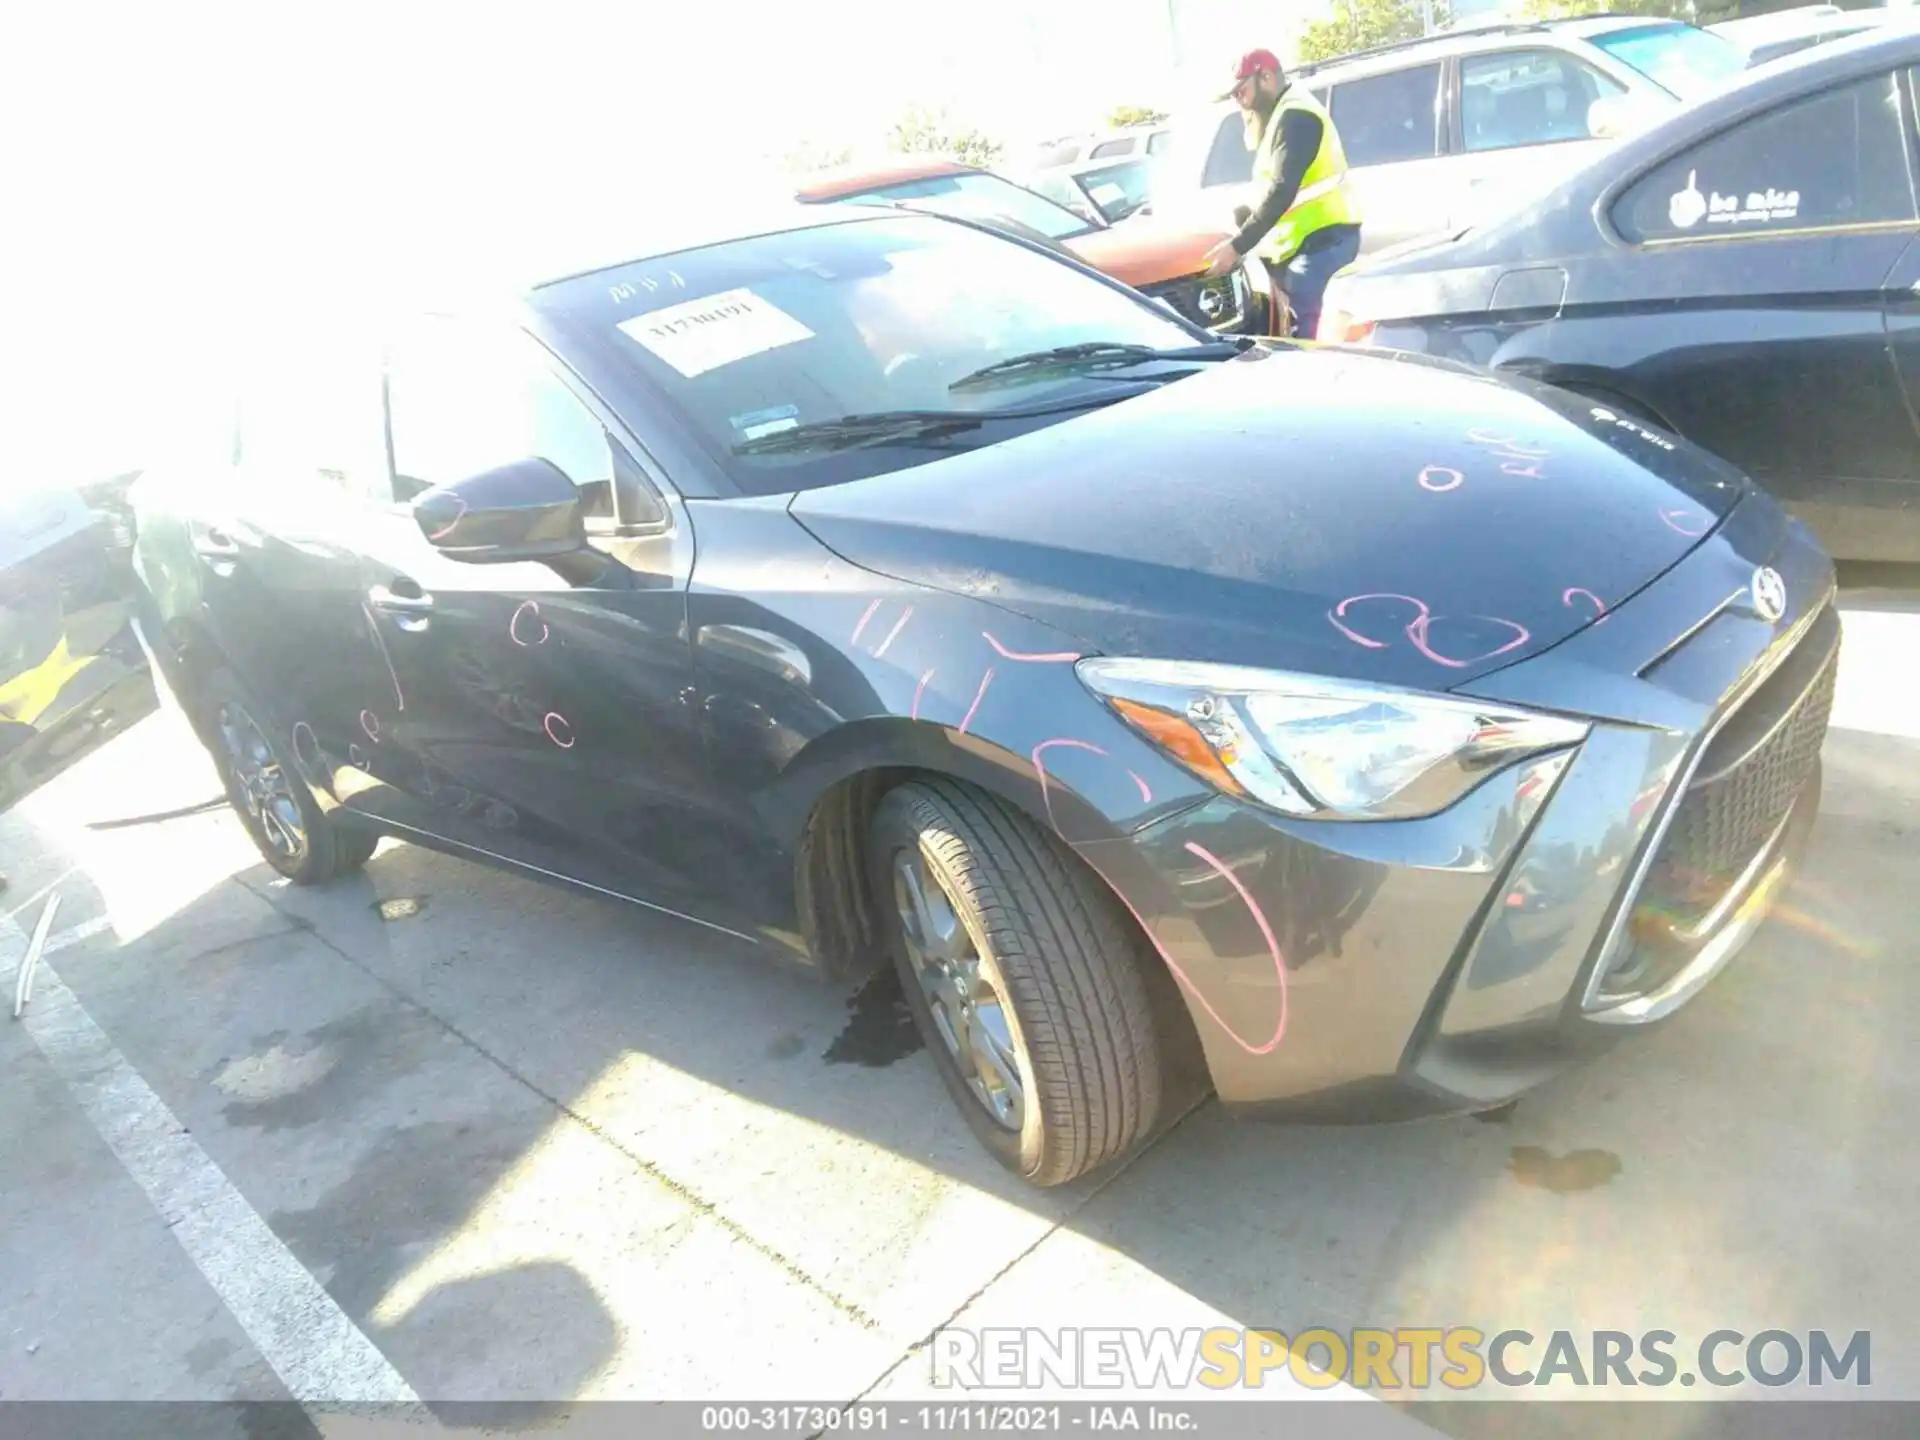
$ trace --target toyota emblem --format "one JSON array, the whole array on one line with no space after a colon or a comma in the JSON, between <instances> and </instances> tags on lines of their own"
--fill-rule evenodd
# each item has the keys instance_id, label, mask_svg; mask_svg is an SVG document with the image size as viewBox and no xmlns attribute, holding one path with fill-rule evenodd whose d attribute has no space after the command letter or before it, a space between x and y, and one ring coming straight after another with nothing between
<instances>
[{"instance_id":1,"label":"toyota emblem","mask_svg":"<svg viewBox=\"0 0 1920 1440\"><path fill-rule=\"evenodd\" d=\"M1778 572L1769 567L1761 567L1755 571L1750 587L1755 611L1760 617L1769 622L1777 622L1786 612L1787 598L1785 582Z\"/></svg>"}]
</instances>

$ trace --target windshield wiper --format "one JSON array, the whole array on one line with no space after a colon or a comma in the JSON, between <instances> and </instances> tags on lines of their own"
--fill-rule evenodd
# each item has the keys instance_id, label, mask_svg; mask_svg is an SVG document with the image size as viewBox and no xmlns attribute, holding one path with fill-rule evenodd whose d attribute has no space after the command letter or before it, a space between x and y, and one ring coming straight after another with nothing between
<instances>
[{"instance_id":1,"label":"windshield wiper","mask_svg":"<svg viewBox=\"0 0 1920 1440\"><path fill-rule=\"evenodd\" d=\"M1096 407L1129 397L1114 391L1041 406L970 411L948 410L898 410L854 413L765 434L732 446L735 455L764 455L816 449L828 450L880 443L907 444L922 442L976 429L992 421L1038 417Z\"/></svg>"},{"instance_id":2,"label":"windshield wiper","mask_svg":"<svg viewBox=\"0 0 1920 1440\"><path fill-rule=\"evenodd\" d=\"M955 392L981 387L1001 378L1050 371L1066 372L1129 366L1154 361L1208 361L1230 359L1242 353L1244 347L1235 341L1217 341L1185 347L1166 348L1115 342L1090 342L1054 347L1015 356L984 366L953 382L948 388Z\"/></svg>"}]
</instances>

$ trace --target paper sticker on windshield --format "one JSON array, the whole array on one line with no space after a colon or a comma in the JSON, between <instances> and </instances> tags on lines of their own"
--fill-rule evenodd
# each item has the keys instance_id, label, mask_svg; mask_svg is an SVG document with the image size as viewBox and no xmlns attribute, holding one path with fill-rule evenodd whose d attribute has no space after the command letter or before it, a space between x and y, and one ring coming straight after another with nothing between
<instances>
[{"instance_id":1,"label":"paper sticker on windshield","mask_svg":"<svg viewBox=\"0 0 1920 1440\"><path fill-rule=\"evenodd\" d=\"M1801 198L1798 191L1783 191L1770 187L1766 190L1749 192L1744 198L1738 194L1723 195L1715 190L1702 194L1697 185L1697 172L1689 172L1687 187L1669 198L1669 219L1676 228L1690 228L1704 218L1710 224L1747 224L1796 219Z\"/></svg>"},{"instance_id":2,"label":"paper sticker on windshield","mask_svg":"<svg viewBox=\"0 0 1920 1440\"><path fill-rule=\"evenodd\" d=\"M741 288L669 307L617 323L620 330L686 377L694 377L716 368L814 336L812 332L801 323L749 289Z\"/></svg>"}]
</instances>

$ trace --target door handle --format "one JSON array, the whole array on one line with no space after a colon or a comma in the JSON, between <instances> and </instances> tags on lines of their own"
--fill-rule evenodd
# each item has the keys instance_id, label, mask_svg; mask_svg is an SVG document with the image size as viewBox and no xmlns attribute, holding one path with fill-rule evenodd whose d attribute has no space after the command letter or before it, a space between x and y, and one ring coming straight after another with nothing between
<instances>
[{"instance_id":1,"label":"door handle","mask_svg":"<svg viewBox=\"0 0 1920 1440\"><path fill-rule=\"evenodd\" d=\"M402 594L383 584L375 584L368 589L367 598L370 605L389 614L400 629L410 633L417 633L425 629L434 604L433 598L411 582L403 581L414 593Z\"/></svg>"},{"instance_id":2,"label":"door handle","mask_svg":"<svg viewBox=\"0 0 1920 1440\"><path fill-rule=\"evenodd\" d=\"M230 560L239 555L239 544L224 531L214 526L196 527L192 540L193 550L205 559Z\"/></svg>"}]
</instances>

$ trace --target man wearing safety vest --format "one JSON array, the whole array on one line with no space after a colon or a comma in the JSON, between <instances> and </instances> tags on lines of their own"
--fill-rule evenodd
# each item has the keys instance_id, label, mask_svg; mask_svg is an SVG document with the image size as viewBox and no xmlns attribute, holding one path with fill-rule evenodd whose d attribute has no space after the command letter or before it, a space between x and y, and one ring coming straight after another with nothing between
<instances>
[{"instance_id":1,"label":"man wearing safety vest","mask_svg":"<svg viewBox=\"0 0 1920 1440\"><path fill-rule=\"evenodd\" d=\"M1293 314L1292 334L1311 339L1317 327L1324 293L1332 275L1358 258L1361 217L1349 183L1343 147L1328 111L1309 92L1288 82L1275 55L1257 48L1239 59L1233 87L1220 99L1233 99L1242 110L1249 147L1254 151L1254 188L1260 198L1243 219L1238 233L1214 247L1208 254L1207 276L1225 275L1252 253L1261 257L1276 289L1284 292Z\"/></svg>"}]
</instances>

